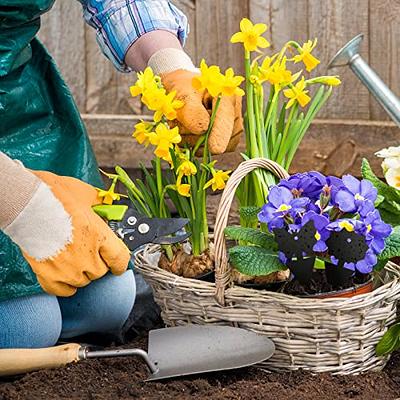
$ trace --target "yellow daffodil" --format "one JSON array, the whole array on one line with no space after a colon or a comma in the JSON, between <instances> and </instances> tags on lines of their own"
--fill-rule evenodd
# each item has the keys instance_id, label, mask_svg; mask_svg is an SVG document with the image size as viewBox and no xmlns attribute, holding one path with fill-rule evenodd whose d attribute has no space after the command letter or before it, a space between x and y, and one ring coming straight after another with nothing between
<instances>
[{"instance_id":1,"label":"yellow daffodil","mask_svg":"<svg viewBox=\"0 0 400 400\"><path fill-rule=\"evenodd\" d=\"M184 103L183 101L175 99L176 91L171 91L170 93L161 95L159 100L158 107L154 115L154 121L157 122L161 121L162 117L165 116L167 120L172 120L176 119L177 115L177 110L183 107Z\"/></svg>"},{"instance_id":2,"label":"yellow daffodil","mask_svg":"<svg viewBox=\"0 0 400 400\"><path fill-rule=\"evenodd\" d=\"M308 72L312 71L320 62L318 59L311 54L311 51L316 47L317 43L317 39L315 39L313 43L311 40L309 40L303 44L304 45L297 50L299 50L299 54L295 56L294 55L293 61L296 63L302 61L304 64Z\"/></svg>"},{"instance_id":3,"label":"yellow daffodil","mask_svg":"<svg viewBox=\"0 0 400 400\"><path fill-rule=\"evenodd\" d=\"M137 96L144 93L145 90L157 88L159 83L160 79L159 77L155 76L151 68L147 67L144 71L137 74L137 78L136 84L130 87L130 92L133 97Z\"/></svg>"},{"instance_id":4,"label":"yellow daffodil","mask_svg":"<svg viewBox=\"0 0 400 400\"><path fill-rule=\"evenodd\" d=\"M96 188L98 191L98 197L102 198L102 203L110 205L113 204L113 201L120 200L121 195L117 193L115 193L115 187L117 180L118 179L114 179L109 189L107 190Z\"/></svg>"},{"instance_id":5,"label":"yellow daffodil","mask_svg":"<svg viewBox=\"0 0 400 400\"><path fill-rule=\"evenodd\" d=\"M156 111L162 108L165 101L166 94L166 90L162 88L155 87L153 88L149 88L144 91L141 100L148 108L149 110Z\"/></svg>"},{"instance_id":6,"label":"yellow daffodil","mask_svg":"<svg viewBox=\"0 0 400 400\"><path fill-rule=\"evenodd\" d=\"M189 184L177 184L176 186L178 193L182 196L186 197L190 197L190 191L191 185Z\"/></svg>"},{"instance_id":7,"label":"yellow daffodil","mask_svg":"<svg viewBox=\"0 0 400 400\"><path fill-rule=\"evenodd\" d=\"M178 175L189 176L194 175L197 173L197 169L194 163L188 160L186 160L182 162L177 169L177 171Z\"/></svg>"},{"instance_id":8,"label":"yellow daffodil","mask_svg":"<svg viewBox=\"0 0 400 400\"><path fill-rule=\"evenodd\" d=\"M267 25L261 23L253 24L248 18L243 18L240 23L240 32L235 33L231 38L231 43L243 43L246 51L250 52L253 51L257 51L259 46L261 48L266 48L270 46L270 43L266 39L261 36L267 29Z\"/></svg>"},{"instance_id":9,"label":"yellow daffodil","mask_svg":"<svg viewBox=\"0 0 400 400\"><path fill-rule=\"evenodd\" d=\"M149 134L153 125L154 124L148 123L150 122L141 121L135 125L135 129L133 134L132 136L136 139L139 144L143 144L147 147L149 144Z\"/></svg>"},{"instance_id":10,"label":"yellow daffodil","mask_svg":"<svg viewBox=\"0 0 400 400\"><path fill-rule=\"evenodd\" d=\"M275 89L278 90L280 87L293 81L291 71L287 70L286 67L286 57L284 57L280 60L277 60L273 65L271 68L270 74L269 75L268 80L271 84L275 85Z\"/></svg>"},{"instance_id":11,"label":"yellow daffodil","mask_svg":"<svg viewBox=\"0 0 400 400\"><path fill-rule=\"evenodd\" d=\"M307 95L308 91L309 90L304 90L306 86L306 84L303 76L302 79L293 86L290 88L283 91L284 95L288 98L290 99L286 106L286 109L290 108L296 101L303 107L307 105L310 101L311 100L310 96Z\"/></svg>"},{"instance_id":12,"label":"yellow daffodil","mask_svg":"<svg viewBox=\"0 0 400 400\"><path fill-rule=\"evenodd\" d=\"M162 123L157 125L155 132L149 132L149 140L152 145L156 146L155 155L161 158L169 158L169 149L174 147L173 146L181 141L181 136L179 135L179 131L178 127L170 128Z\"/></svg>"},{"instance_id":13,"label":"yellow daffodil","mask_svg":"<svg viewBox=\"0 0 400 400\"><path fill-rule=\"evenodd\" d=\"M310 84L319 83L330 86L337 86L341 84L341 80L337 77L339 76L321 76L314 78L307 81L309 85Z\"/></svg>"},{"instance_id":14,"label":"yellow daffodil","mask_svg":"<svg viewBox=\"0 0 400 400\"><path fill-rule=\"evenodd\" d=\"M229 175L231 171L227 171L217 170L218 171L212 170L212 175L213 177L205 184L204 189L205 189L211 186L213 191L219 190L223 190L224 189L226 185L226 181L229 179Z\"/></svg>"},{"instance_id":15,"label":"yellow daffodil","mask_svg":"<svg viewBox=\"0 0 400 400\"><path fill-rule=\"evenodd\" d=\"M239 87L242 82L244 81L244 77L240 76L234 76L234 71L232 68L228 68L223 76L222 83L221 91L222 95L229 96L237 95L238 96L244 96L245 92Z\"/></svg>"},{"instance_id":16,"label":"yellow daffodil","mask_svg":"<svg viewBox=\"0 0 400 400\"><path fill-rule=\"evenodd\" d=\"M200 64L200 75L194 77L192 81L193 87L198 90L207 90L211 96L216 97L222 92L222 82L224 77L221 73L219 67L214 65L209 67L203 58Z\"/></svg>"}]
</instances>

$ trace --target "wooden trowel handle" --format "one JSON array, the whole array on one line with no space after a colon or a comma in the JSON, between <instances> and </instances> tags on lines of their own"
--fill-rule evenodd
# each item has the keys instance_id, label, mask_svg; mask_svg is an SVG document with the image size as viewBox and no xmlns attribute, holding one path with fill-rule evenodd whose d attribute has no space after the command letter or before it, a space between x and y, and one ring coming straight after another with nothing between
<instances>
[{"instance_id":1,"label":"wooden trowel handle","mask_svg":"<svg viewBox=\"0 0 400 400\"><path fill-rule=\"evenodd\" d=\"M79 344L70 343L70 344L62 345L48 348L34 349L0 349L0 376L7 376L14 375L42 369L57 368L72 362L80 361L79 351L81 347Z\"/></svg>"}]
</instances>

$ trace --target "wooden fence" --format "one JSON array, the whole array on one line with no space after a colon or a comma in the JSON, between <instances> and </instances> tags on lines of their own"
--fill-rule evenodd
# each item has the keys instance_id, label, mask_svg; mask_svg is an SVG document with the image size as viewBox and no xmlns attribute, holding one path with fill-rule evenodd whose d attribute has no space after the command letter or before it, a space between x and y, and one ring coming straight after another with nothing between
<instances>
[{"instance_id":1,"label":"wooden fence","mask_svg":"<svg viewBox=\"0 0 400 400\"><path fill-rule=\"evenodd\" d=\"M365 33L365 38L362 47L362 54L394 92L400 95L400 0L174 0L174 4L184 11L189 18L191 29L186 48L196 62L203 58L224 68L232 65L238 73L242 71L242 46L229 44L229 37L237 30L241 17L248 16L254 21L267 23L269 29L266 36L272 44L272 52L290 38L301 42L317 36L319 42L317 55L322 61L316 73L325 73L328 61L343 44L358 33ZM80 4L76 1L57 0L53 9L43 18L40 36L55 57L73 93L87 126L100 164L107 167L118 163L134 169L140 162L149 158L130 136L133 126L143 113L140 104L129 96L129 87L134 81L134 74L122 74L117 72L109 61L101 54L95 39L95 31L83 22ZM383 147L400 144L400 130L395 126L365 88L347 68L330 71L341 75L343 83L335 92L313 125L296 158L293 166L294 170L318 169L327 173L341 174L345 172L358 173L361 159L364 155L373 160L373 152ZM222 156L222 163L234 167L241 159L237 154L233 157ZM374 165L379 171L379 161L375 159Z\"/></svg>"}]
</instances>

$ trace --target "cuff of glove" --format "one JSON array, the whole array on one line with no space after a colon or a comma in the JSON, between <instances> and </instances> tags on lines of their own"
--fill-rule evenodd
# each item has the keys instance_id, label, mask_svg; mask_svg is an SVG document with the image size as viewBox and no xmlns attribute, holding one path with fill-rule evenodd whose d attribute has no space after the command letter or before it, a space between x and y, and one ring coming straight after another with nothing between
<instances>
[{"instance_id":1,"label":"cuff of glove","mask_svg":"<svg viewBox=\"0 0 400 400\"><path fill-rule=\"evenodd\" d=\"M153 72L157 75L177 70L185 70L194 72L198 72L198 69L194 65L190 57L182 50L175 48L165 48L154 53L150 58L148 62L148 66L152 68Z\"/></svg>"},{"instance_id":2,"label":"cuff of glove","mask_svg":"<svg viewBox=\"0 0 400 400\"><path fill-rule=\"evenodd\" d=\"M63 250L72 240L73 232L71 217L65 210L62 204L54 195L49 186L39 180L40 183L37 189L27 204L14 220L3 230L26 254L34 258L38 261L42 261L55 256Z\"/></svg>"}]
</instances>

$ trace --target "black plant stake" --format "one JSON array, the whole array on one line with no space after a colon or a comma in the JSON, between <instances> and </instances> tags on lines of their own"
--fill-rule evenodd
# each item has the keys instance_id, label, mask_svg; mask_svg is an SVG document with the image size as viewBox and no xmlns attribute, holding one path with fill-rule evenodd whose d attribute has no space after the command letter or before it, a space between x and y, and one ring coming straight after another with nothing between
<instances>
[{"instance_id":1,"label":"black plant stake","mask_svg":"<svg viewBox=\"0 0 400 400\"><path fill-rule=\"evenodd\" d=\"M315 256L311 257L313 254L313 247L317 241L316 236L316 230L313 221L310 221L297 232L290 233L284 228L275 228L273 231L275 235L275 239L278 245L279 250L284 253L288 260L287 265L290 270L298 281L304 284L310 281L312 274L315 260ZM304 255L309 257L305 258L304 259Z\"/></svg>"},{"instance_id":2,"label":"black plant stake","mask_svg":"<svg viewBox=\"0 0 400 400\"><path fill-rule=\"evenodd\" d=\"M332 284L335 287L343 286L347 284L354 274L354 272L344 267L344 263L355 263L363 259L368 249L368 245L366 244L365 237L360 235L355 232L348 232L346 229L338 232L332 232L326 243L328 247L329 254L338 259L338 265L335 265L326 263L326 273L328 282Z\"/></svg>"}]
</instances>

